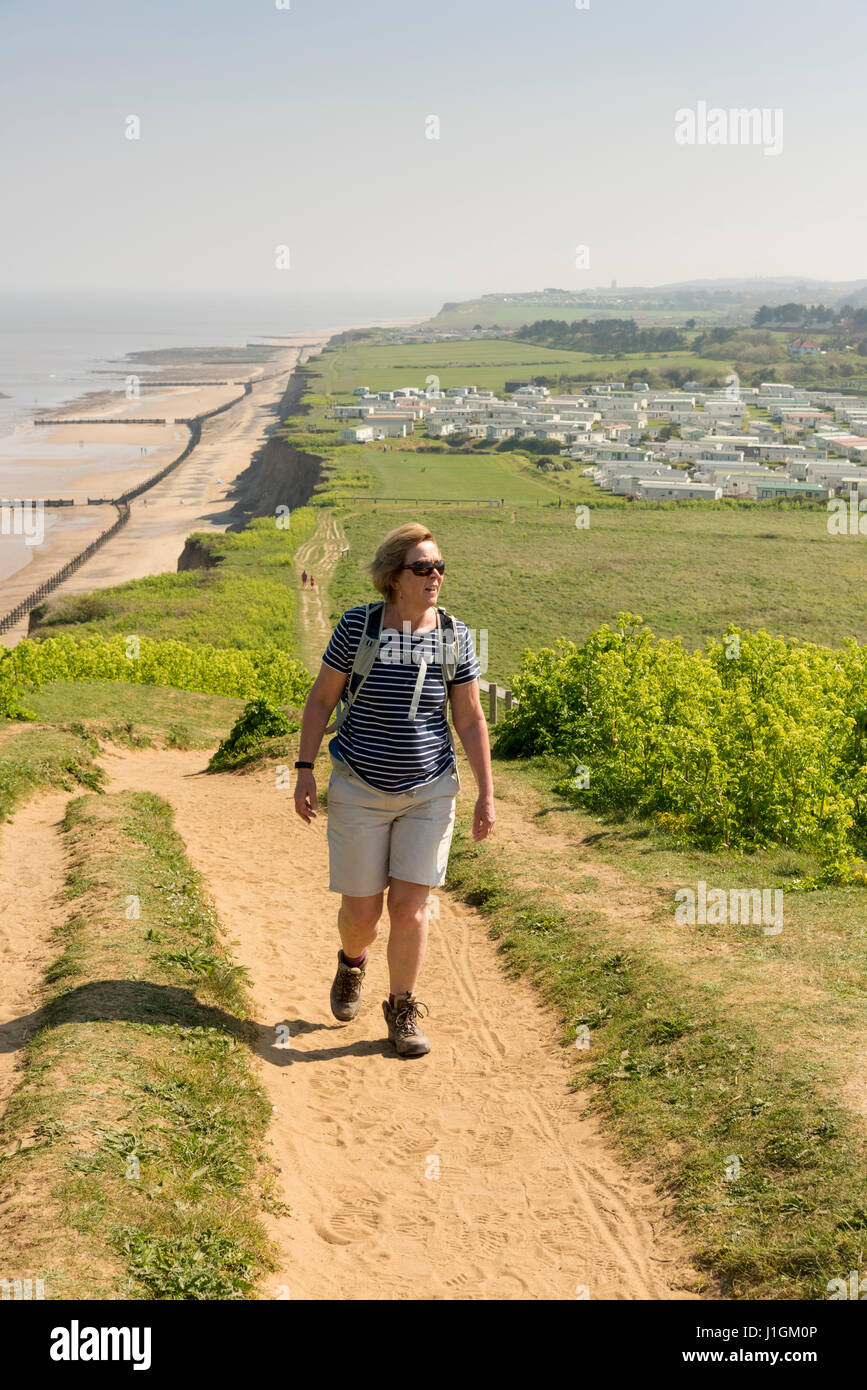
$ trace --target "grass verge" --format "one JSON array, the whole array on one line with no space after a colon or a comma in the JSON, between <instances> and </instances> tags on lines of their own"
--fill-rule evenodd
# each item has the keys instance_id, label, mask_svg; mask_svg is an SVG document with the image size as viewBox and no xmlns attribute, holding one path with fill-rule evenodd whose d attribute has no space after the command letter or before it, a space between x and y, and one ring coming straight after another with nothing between
<instances>
[{"instance_id":1,"label":"grass verge","mask_svg":"<svg viewBox=\"0 0 867 1390\"><path fill-rule=\"evenodd\" d=\"M105 782L105 774L95 761L98 745L94 736L82 725L58 728L34 724L21 726L13 724L0 729L0 820L10 817L15 808L36 791L58 787L71 791L81 785L98 790Z\"/></svg>"},{"instance_id":2,"label":"grass verge","mask_svg":"<svg viewBox=\"0 0 867 1390\"><path fill-rule=\"evenodd\" d=\"M57 680L28 695L28 702L41 723L65 727L79 727L100 740L132 747L162 746L182 749L209 748L218 742L243 706L242 699L158 686L128 684L118 681L61 681Z\"/></svg>"},{"instance_id":3,"label":"grass verge","mask_svg":"<svg viewBox=\"0 0 867 1390\"><path fill-rule=\"evenodd\" d=\"M7 1277L42 1278L48 1299L242 1299L253 1297L257 1277L274 1264L260 1216L263 1206L275 1206L272 1169L260 1150L271 1108L256 1085L248 1057L253 1034L244 972L234 965L219 940L220 928L172 824L171 807L150 792L76 798L68 804L64 827L69 849L69 916L57 935L58 956L45 974L45 1002L27 1046L26 1069L0 1127L0 1237Z\"/></svg>"}]
</instances>

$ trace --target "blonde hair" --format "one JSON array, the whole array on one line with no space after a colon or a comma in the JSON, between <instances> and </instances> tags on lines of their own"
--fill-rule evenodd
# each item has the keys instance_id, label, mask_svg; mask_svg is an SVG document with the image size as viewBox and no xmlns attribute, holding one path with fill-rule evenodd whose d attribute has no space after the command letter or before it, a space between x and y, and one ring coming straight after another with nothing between
<instances>
[{"instance_id":1,"label":"blonde hair","mask_svg":"<svg viewBox=\"0 0 867 1390\"><path fill-rule=\"evenodd\" d=\"M373 560L368 566L374 588L390 602L394 597L397 576L405 562L406 556L410 550L422 542L435 539L432 534L423 524L409 522L389 532L380 543Z\"/></svg>"}]
</instances>

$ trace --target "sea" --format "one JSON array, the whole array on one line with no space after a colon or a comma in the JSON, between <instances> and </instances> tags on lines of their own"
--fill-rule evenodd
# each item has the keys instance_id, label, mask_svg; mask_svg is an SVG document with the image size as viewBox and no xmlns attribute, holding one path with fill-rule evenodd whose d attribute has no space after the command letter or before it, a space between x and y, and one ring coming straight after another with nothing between
<instances>
[{"instance_id":1,"label":"sea","mask_svg":"<svg viewBox=\"0 0 867 1390\"><path fill-rule=\"evenodd\" d=\"M119 386L126 369L123 359L128 352L176 347L239 346L265 338L364 326L396 319L424 318L436 313L448 295L425 291L413 293L386 291L247 293L205 292L127 293L0 291L0 437L31 421L35 408L55 408L88 392Z\"/></svg>"}]
</instances>

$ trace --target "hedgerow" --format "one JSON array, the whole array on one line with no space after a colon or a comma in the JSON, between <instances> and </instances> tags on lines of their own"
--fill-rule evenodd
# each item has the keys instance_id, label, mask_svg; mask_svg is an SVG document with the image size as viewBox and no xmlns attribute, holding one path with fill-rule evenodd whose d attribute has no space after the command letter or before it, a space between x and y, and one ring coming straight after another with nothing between
<instances>
[{"instance_id":1,"label":"hedgerow","mask_svg":"<svg viewBox=\"0 0 867 1390\"><path fill-rule=\"evenodd\" d=\"M20 641L0 663L0 712L10 708L12 718L23 686L38 688L49 681L103 680L162 686L247 699L264 698L276 704L302 705L313 680L304 666L276 646L257 649L223 649L208 644L192 645L173 639L159 640L144 637L90 635L78 640L66 633L40 642Z\"/></svg>"}]
</instances>

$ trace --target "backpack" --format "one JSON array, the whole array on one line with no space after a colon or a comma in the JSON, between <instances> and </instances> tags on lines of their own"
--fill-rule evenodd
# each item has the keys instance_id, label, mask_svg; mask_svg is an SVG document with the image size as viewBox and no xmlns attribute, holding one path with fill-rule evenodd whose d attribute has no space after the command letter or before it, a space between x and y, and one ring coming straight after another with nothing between
<instances>
[{"instance_id":1,"label":"backpack","mask_svg":"<svg viewBox=\"0 0 867 1390\"><path fill-rule=\"evenodd\" d=\"M378 601L366 605L364 630L356 651L352 668L343 693L338 699L335 719L325 732L330 733L341 727L373 666L379 650L386 602ZM460 659L459 636L455 619L446 609L437 606L437 642L443 653L443 674L445 693L442 709L453 750L454 741L448 719L448 704L450 691ZM423 655L419 662L419 674L407 719L413 721L415 717L428 664ZM452 635L447 641L443 637L444 630Z\"/></svg>"}]
</instances>

